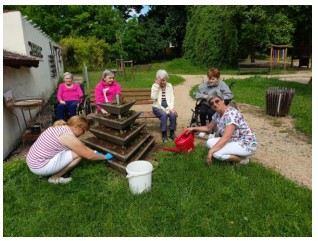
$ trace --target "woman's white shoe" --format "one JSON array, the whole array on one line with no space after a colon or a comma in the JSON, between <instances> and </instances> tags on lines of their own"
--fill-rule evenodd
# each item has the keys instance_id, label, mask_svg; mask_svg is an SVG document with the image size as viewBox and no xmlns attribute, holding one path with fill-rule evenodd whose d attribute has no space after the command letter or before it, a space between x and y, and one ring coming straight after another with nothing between
<instances>
[{"instance_id":1,"label":"woman's white shoe","mask_svg":"<svg viewBox=\"0 0 318 241\"><path fill-rule=\"evenodd\" d=\"M242 159L239 163L242 165L245 165L249 163L249 159L248 158L243 160Z\"/></svg>"},{"instance_id":2,"label":"woman's white shoe","mask_svg":"<svg viewBox=\"0 0 318 241\"><path fill-rule=\"evenodd\" d=\"M60 184L58 183L63 184L65 184L71 181L72 181L72 177L64 178L63 177L55 178L50 177L48 180L49 183L56 184Z\"/></svg>"}]
</instances>

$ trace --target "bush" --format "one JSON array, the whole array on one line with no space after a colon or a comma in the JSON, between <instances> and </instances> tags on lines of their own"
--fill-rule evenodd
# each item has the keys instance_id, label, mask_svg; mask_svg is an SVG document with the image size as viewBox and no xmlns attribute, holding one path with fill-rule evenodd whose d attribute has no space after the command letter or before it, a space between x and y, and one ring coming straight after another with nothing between
<instances>
[{"instance_id":1,"label":"bush","mask_svg":"<svg viewBox=\"0 0 318 241\"><path fill-rule=\"evenodd\" d=\"M79 38L69 37L61 40L60 44L63 48L62 53L64 61L64 64L70 72L80 72L83 67L83 63L85 63L89 69L95 70L103 68L104 64L110 57L110 45L103 40L99 40L95 37L83 38Z\"/></svg>"}]
</instances>

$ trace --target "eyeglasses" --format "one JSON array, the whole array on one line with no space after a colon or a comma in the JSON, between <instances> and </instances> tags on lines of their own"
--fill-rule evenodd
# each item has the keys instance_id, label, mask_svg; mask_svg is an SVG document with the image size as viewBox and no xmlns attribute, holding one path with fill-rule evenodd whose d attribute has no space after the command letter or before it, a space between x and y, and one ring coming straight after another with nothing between
<instances>
[{"instance_id":1,"label":"eyeglasses","mask_svg":"<svg viewBox=\"0 0 318 241\"><path fill-rule=\"evenodd\" d=\"M210 105L218 104L221 100L217 99L219 100L211 101L210 100Z\"/></svg>"}]
</instances>

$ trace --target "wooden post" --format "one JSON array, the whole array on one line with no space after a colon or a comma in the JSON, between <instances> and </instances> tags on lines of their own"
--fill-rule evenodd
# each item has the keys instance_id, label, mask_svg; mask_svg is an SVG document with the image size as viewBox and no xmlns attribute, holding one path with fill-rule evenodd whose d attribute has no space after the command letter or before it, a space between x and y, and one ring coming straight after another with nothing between
<instances>
[{"instance_id":1,"label":"wooden post","mask_svg":"<svg viewBox=\"0 0 318 241\"><path fill-rule=\"evenodd\" d=\"M131 60L130 64L131 62L131 78L133 81L133 76L134 72L133 67L133 60Z\"/></svg>"},{"instance_id":2,"label":"wooden post","mask_svg":"<svg viewBox=\"0 0 318 241\"><path fill-rule=\"evenodd\" d=\"M272 70L272 66L273 56L273 45L271 46L270 57L270 72Z\"/></svg>"},{"instance_id":3,"label":"wooden post","mask_svg":"<svg viewBox=\"0 0 318 241\"><path fill-rule=\"evenodd\" d=\"M285 52L284 65L284 71L286 71L287 55L288 49L287 45L285 50L286 54Z\"/></svg>"},{"instance_id":4,"label":"wooden post","mask_svg":"<svg viewBox=\"0 0 318 241\"><path fill-rule=\"evenodd\" d=\"M121 69L123 73L124 79L125 82L126 80L126 75L125 68L125 64L124 60L121 60Z\"/></svg>"}]
</instances>

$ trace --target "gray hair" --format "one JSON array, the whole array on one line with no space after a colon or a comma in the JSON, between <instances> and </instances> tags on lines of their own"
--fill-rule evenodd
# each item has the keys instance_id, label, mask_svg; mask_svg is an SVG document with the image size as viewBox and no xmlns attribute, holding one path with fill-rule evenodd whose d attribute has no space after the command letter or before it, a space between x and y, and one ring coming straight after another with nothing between
<instances>
[{"instance_id":1,"label":"gray hair","mask_svg":"<svg viewBox=\"0 0 318 241\"><path fill-rule=\"evenodd\" d=\"M63 80L66 76L70 76L73 80L73 75L69 72L65 72L63 75Z\"/></svg>"},{"instance_id":2,"label":"gray hair","mask_svg":"<svg viewBox=\"0 0 318 241\"><path fill-rule=\"evenodd\" d=\"M156 79L165 79L167 81L169 78L169 76L167 72L165 71L167 70L161 70L161 69L157 71L156 75Z\"/></svg>"},{"instance_id":3,"label":"gray hair","mask_svg":"<svg viewBox=\"0 0 318 241\"><path fill-rule=\"evenodd\" d=\"M208 98L208 102L210 105L210 101L214 98L216 98L216 97L221 99L224 100L224 96L222 92L219 90L215 90L215 92L214 90L210 96L209 100Z\"/></svg>"},{"instance_id":4,"label":"gray hair","mask_svg":"<svg viewBox=\"0 0 318 241\"><path fill-rule=\"evenodd\" d=\"M102 74L102 78L104 78L110 75L114 75L114 74L111 70L107 69L105 69Z\"/></svg>"}]
</instances>

